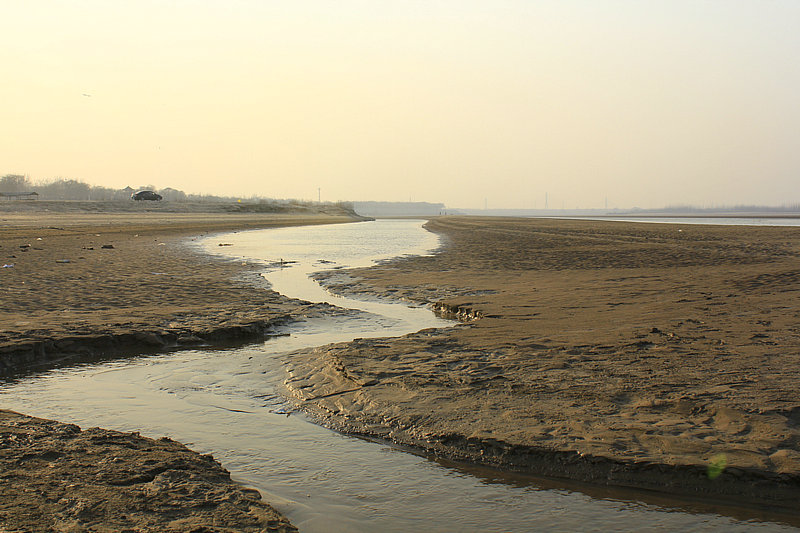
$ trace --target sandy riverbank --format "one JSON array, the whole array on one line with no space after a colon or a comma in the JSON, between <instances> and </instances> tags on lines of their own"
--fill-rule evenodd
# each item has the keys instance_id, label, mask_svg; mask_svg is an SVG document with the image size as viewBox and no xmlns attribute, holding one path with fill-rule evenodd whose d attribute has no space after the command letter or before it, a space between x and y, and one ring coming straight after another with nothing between
<instances>
[{"instance_id":1,"label":"sandy riverbank","mask_svg":"<svg viewBox=\"0 0 800 533\"><path fill-rule=\"evenodd\" d=\"M58 212L0 212L0 280L3 292L3 304L0 308L0 376L41 366L47 367L62 361L118 355L176 347L260 338L273 325L311 311L307 307L264 289L259 266L216 257L201 256L187 249L187 239L221 232L292 225L352 222L355 218L344 213L284 214L143 211L139 213L70 211Z\"/></svg>"},{"instance_id":2,"label":"sandy riverbank","mask_svg":"<svg viewBox=\"0 0 800 533\"><path fill-rule=\"evenodd\" d=\"M11 376L63 364L194 346L260 340L276 324L317 312L316 307L290 300L266 289L258 266L190 252L185 241L197 236L229 231L291 225L351 222L357 218L343 212L261 213L209 211L203 206L124 207L132 212L101 204L42 203L38 205L0 206L0 267L3 296L0 311L0 375ZM0 529L35 531L81 531L91 527L99 531L292 531L293 527L260 499L257 492L232 483L227 472L209 456L202 456L172 441L151 439L93 428L81 432L77 427L0 411L0 501Z\"/></svg>"},{"instance_id":3,"label":"sandy riverbank","mask_svg":"<svg viewBox=\"0 0 800 533\"><path fill-rule=\"evenodd\" d=\"M446 217L429 221L428 228L445 236L446 248L434 257L405 258L383 266L327 276L326 282L334 291L383 295L433 303L471 321L450 330L425 331L396 340L361 340L294 355L287 387L300 406L324 423L349 433L380 437L446 457L601 484L635 487L711 500L724 499L745 505L794 511L800 488L800 382L796 370L800 361L800 228L663 225L584 221L468 218Z\"/></svg>"}]
</instances>

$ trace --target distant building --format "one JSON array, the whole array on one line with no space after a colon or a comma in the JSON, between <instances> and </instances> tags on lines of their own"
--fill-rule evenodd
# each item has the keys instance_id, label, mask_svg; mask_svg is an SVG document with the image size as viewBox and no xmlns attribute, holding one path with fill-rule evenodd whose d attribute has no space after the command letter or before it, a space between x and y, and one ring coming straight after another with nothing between
<instances>
[{"instance_id":1,"label":"distant building","mask_svg":"<svg viewBox=\"0 0 800 533\"><path fill-rule=\"evenodd\" d=\"M10 200L34 200L38 199L39 194L36 192L0 192L0 198L4 198Z\"/></svg>"}]
</instances>

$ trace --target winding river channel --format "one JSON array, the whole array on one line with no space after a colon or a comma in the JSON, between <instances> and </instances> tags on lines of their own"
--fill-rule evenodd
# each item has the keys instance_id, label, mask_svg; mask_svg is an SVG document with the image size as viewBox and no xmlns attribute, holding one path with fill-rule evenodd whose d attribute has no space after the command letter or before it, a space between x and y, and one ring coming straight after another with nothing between
<instances>
[{"instance_id":1,"label":"winding river channel","mask_svg":"<svg viewBox=\"0 0 800 533\"><path fill-rule=\"evenodd\" d=\"M255 488L304 532L375 531L799 531L793 526L730 510L670 501L635 493L620 493L521 476L504 475L487 469L447 464L387 445L345 436L315 425L291 409L278 392L285 375L285 354L296 350L359 338L397 336L431 327L446 327L450 324L424 308L409 307L407 303L361 301L332 296L308 278L309 273L325 269L360 266L399 255L432 253L439 245L438 237L422 229L422 221L399 220L312 227L270 229L212 236L199 245L204 251L264 262L267 279L276 290L288 296L359 311L306 320L284 327L265 342L232 349L200 349L57 369L5 383L0 390L0 403L4 408L87 427L97 426L124 431L138 431L149 437L168 436L204 453L212 453L238 480Z\"/></svg>"}]
</instances>

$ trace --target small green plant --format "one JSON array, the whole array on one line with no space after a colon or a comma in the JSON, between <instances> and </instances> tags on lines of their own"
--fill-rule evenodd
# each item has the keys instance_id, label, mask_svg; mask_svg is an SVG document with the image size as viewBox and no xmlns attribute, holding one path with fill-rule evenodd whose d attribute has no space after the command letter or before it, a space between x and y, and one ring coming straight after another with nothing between
<instances>
[{"instance_id":1,"label":"small green plant","mask_svg":"<svg viewBox=\"0 0 800 533\"><path fill-rule=\"evenodd\" d=\"M727 465L727 459L725 454L717 454L711 458L708 466L707 473L709 479L713 480L717 478L725 469Z\"/></svg>"}]
</instances>

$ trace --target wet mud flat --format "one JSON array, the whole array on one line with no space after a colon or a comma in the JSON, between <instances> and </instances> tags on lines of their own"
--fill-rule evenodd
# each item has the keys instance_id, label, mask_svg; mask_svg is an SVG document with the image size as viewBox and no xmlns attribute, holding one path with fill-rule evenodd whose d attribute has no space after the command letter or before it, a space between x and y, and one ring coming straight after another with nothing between
<instances>
[{"instance_id":1,"label":"wet mud flat","mask_svg":"<svg viewBox=\"0 0 800 533\"><path fill-rule=\"evenodd\" d=\"M343 293L400 297L416 303L433 303L442 311L467 320L459 327L423 331L397 339L363 339L293 354L286 387L299 406L322 423L345 432L392 441L444 457L523 472L675 494L792 514L800 491L800 381L796 372L800 358L800 232L797 228L647 224L586 221L442 217L429 221L427 228L444 236L447 245L436 256L403 258L379 266L321 276L329 289Z\"/></svg>"}]
</instances>

